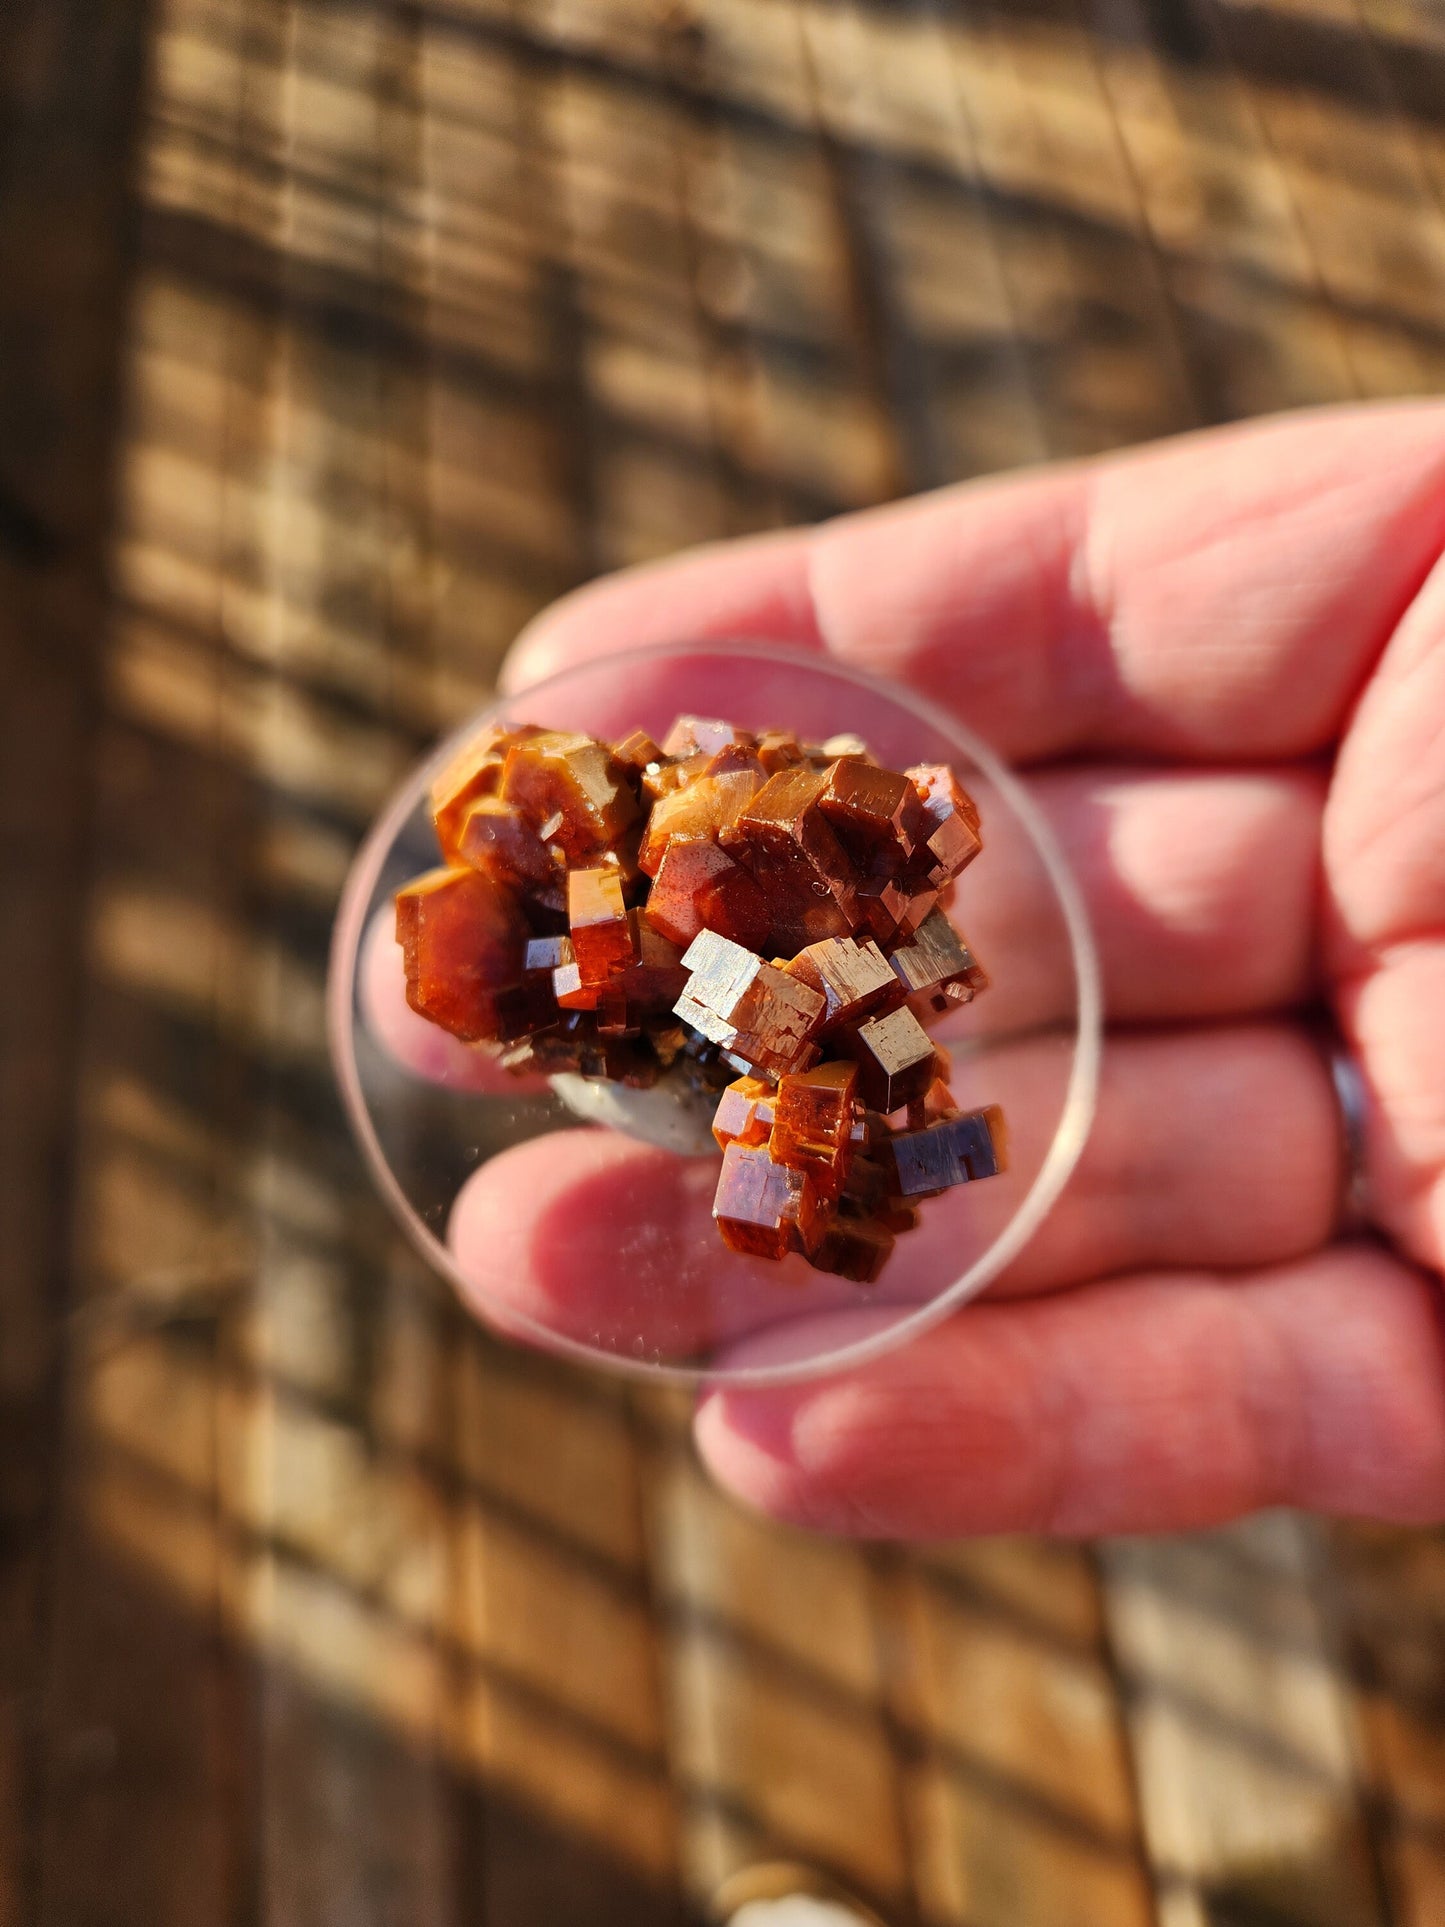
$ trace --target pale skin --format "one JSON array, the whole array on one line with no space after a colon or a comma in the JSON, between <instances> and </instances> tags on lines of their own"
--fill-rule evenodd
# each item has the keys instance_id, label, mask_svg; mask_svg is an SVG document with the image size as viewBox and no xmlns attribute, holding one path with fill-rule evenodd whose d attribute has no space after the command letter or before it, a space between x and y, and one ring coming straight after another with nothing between
<instances>
[{"instance_id":1,"label":"pale skin","mask_svg":"<svg viewBox=\"0 0 1445 1927\"><path fill-rule=\"evenodd\" d=\"M1082 878L1103 956L1109 1030L1098 1121L1067 1193L1033 1245L980 1303L853 1375L789 1385L704 1392L695 1415L698 1446L715 1476L747 1503L821 1531L916 1538L1024 1530L1075 1534L1201 1526L1275 1503L1411 1522L1445 1515L1445 560L1445 407L1424 403L1300 416L1183 440L1089 464L968 486L813 529L715 547L592 585L542 615L517 642L505 674L513 689L597 653L682 638L773 637L923 687L1033 774ZM598 1135L592 1168L565 1191L511 1181L505 1213L485 1168L459 1202L451 1231L459 1263L485 1293L534 1311L548 1212L573 1210L586 1183L617 1188L640 1156ZM1334 1097L1307 1019L1329 1008L1367 1081L1368 1225L1340 1235L1341 1149ZM833 1340L867 1330L864 1307L824 1313ZM586 1286L602 1304L613 1287L601 1249ZM536 1223L505 1227L529 1188Z\"/></svg>"}]
</instances>

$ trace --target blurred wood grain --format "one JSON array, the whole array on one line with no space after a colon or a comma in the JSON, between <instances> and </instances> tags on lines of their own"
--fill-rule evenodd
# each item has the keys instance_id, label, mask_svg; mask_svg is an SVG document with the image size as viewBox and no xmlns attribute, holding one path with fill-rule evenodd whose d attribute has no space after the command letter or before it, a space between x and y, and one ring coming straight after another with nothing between
<instances>
[{"instance_id":1,"label":"blurred wood grain","mask_svg":"<svg viewBox=\"0 0 1445 1927\"><path fill-rule=\"evenodd\" d=\"M682 1407L506 1350L473 1326L401 1248L365 1184L333 1099L319 1021L329 917L356 837L420 746L484 698L510 638L533 611L599 569L964 477L1291 405L1439 390L1445 377L1445 24L1426 0L354 0L12 0L0 24L0 808L10 887L0 1020L0 1920L21 1927L527 1926L695 1921L721 1879L758 1858L798 1858L850 1885L902 1927L1430 1927L1445 1914L1445 1553L1439 1536L1266 1519L1217 1535L1083 1549L1013 1541L912 1553L811 1542L739 1514L699 1474Z\"/></svg>"}]
</instances>

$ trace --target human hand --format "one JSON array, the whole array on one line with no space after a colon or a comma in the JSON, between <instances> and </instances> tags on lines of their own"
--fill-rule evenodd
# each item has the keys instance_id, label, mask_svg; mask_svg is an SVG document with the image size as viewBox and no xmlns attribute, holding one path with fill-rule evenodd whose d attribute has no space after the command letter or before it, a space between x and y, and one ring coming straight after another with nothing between
<instances>
[{"instance_id":1,"label":"human hand","mask_svg":"<svg viewBox=\"0 0 1445 1927\"><path fill-rule=\"evenodd\" d=\"M1098 1116L1077 1172L1040 1234L979 1304L854 1375L796 1385L707 1392L695 1420L702 1454L723 1484L774 1515L823 1530L906 1537L1024 1529L1075 1533L1199 1526L1276 1502L1414 1521L1445 1511L1445 1368L1439 1298L1445 1251L1445 565L1445 407L1404 405L1271 421L1061 470L969 486L808 530L720 546L591 586L547 612L520 639L505 672L512 689L594 654L666 640L766 636L924 687L1030 774L1089 900L1103 960L1108 1032ZM529 1303L536 1238L501 1224L525 1186L501 1190L487 1165L463 1193L452 1222L457 1261L489 1299ZM1307 1011L1329 1003L1367 1082L1367 1232L1336 1239L1343 1171L1338 1109ZM525 1209L553 1212L568 1202L538 1184ZM606 1258L576 1288L607 1296ZM866 1328L863 1308L826 1314ZM591 1183L611 1183L605 1148Z\"/></svg>"}]
</instances>

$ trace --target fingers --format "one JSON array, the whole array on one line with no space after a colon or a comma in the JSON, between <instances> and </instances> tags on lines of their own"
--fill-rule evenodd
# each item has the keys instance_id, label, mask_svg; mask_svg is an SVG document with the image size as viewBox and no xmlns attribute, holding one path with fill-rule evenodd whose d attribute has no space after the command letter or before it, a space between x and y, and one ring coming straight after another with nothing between
<instances>
[{"instance_id":1,"label":"fingers","mask_svg":"<svg viewBox=\"0 0 1445 1927\"><path fill-rule=\"evenodd\" d=\"M1368 1101L1366 1124L1366 1193L1371 1217L1419 1261L1439 1272L1445 1268L1445 937L1445 933L1388 948L1368 970L1339 990L1341 1024L1364 1072Z\"/></svg>"},{"instance_id":2,"label":"fingers","mask_svg":"<svg viewBox=\"0 0 1445 1927\"><path fill-rule=\"evenodd\" d=\"M1329 903L1329 958L1338 981L1341 1020L1362 1065L1370 1092L1367 1171L1369 1197L1376 1220L1422 1262L1445 1269L1445 566L1442 562L1417 598L1359 703L1340 755L1325 824L1324 851Z\"/></svg>"},{"instance_id":3,"label":"fingers","mask_svg":"<svg viewBox=\"0 0 1445 1927\"><path fill-rule=\"evenodd\" d=\"M681 555L628 570L574 592L546 610L524 630L506 660L500 682L514 692L587 658L653 645L703 639L782 641L796 647L826 647L817 623L808 576L812 531L793 529L698 547Z\"/></svg>"},{"instance_id":4,"label":"fingers","mask_svg":"<svg viewBox=\"0 0 1445 1927\"><path fill-rule=\"evenodd\" d=\"M1436 1521L1445 1505L1445 1382L1435 1289L1416 1272L1376 1247L1344 1246L1241 1280L1190 1274L1137 1276L1050 1298L970 1307L914 1344L842 1379L767 1389L719 1388L704 1399L695 1422L699 1447L712 1472L739 1498L783 1520L835 1533L920 1539L1024 1530L1084 1534L1201 1528L1263 1506L1285 1504L1413 1522ZM816 1345L865 1331L870 1313L836 1314ZM739 1357L767 1358L766 1338Z\"/></svg>"},{"instance_id":5,"label":"fingers","mask_svg":"<svg viewBox=\"0 0 1445 1927\"><path fill-rule=\"evenodd\" d=\"M711 1160L679 1160L610 1133L570 1132L522 1143L481 1167L463 1188L451 1214L450 1243L480 1315L525 1316L546 1330L630 1354L677 1362L708 1356L717 1345L835 1308L868 1303L895 1317L937 1297L1003 1229L1038 1170L1058 1115L1067 1062L1052 1044L1037 1041L966 1059L954 1084L964 1105L1001 1101L1011 1124L1011 1171L927 1203L920 1226L902 1237L878 1286L863 1289L814 1272L794 1257L780 1266L741 1258L723 1248L710 1217L718 1166ZM1286 1027L1116 1038L1106 1054L1098 1116L1077 1171L1037 1236L994 1287L999 1293L1042 1293L1125 1268L1172 1264L1255 1265L1310 1251L1329 1235L1339 1191L1339 1149L1332 1095L1318 1053Z\"/></svg>"},{"instance_id":6,"label":"fingers","mask_svg":"<svg viewBox=\"0 0 1445 1927\"><path fill-rule=\"evenodd\" d=\"M1339 755L1326 824L1325 860L1335 922L1333 962L1341 973L1363 968L1380 947L1445 930L1445 563L1442 559L1406 615L1361 698Z\"/></svg>"},{"instance_id":7,"label":"fingers","mask_svg":"<svg viewBox=\"0 0 1445 1927\"><path fill-rule=\"evenodd\" d=\"M1039 773L1029 782L1084 894L1101 960L1106 1014L1116 1022L1244 1015L1298 1004L1311 992L1310 941L1317 890L1323 780L1305 770L1220 773L1151 772L1083 766ZM969 1012L969 1022L999 1032L1068 1017L1074 1000L1072 964L1052 886L1024 840L1018 820L996 810L986 813L987 855L961 879L951 913L994 978L989 991Z\"/></svg>"},{"instance_id":8,"label":"fingers","mask_svg":"<svg viewBox=\"0 0 1445 1927\"><path fill-rule=\"evenodd\" d=\"M1255 1266L1306 1254L1329 1239L1337 1215L1342 1175L1338 1119L1327 1069L1314 1043L1290 1025L1261 1025L1113 1037L1106 1045L1095 1121L1078 1167L1059 1203L995 1289L1002 1294L1035 1293L1128 1270L1170 1265ZM1039 1050L1009 1052L999 1085L1025 1138L1050 1116L1047 1095L1034 1096L1043 1073ZM986 1058L977 1083L990 1081Z\"/></svg>"},{"instance_id":9,"label":"fingers","mask_svg":"<svg viewBox=\"0 0 1445 1927\"><path fill-rule=\"evenodd\" d=\"M667 1364L702 1362L722 1343L756 1333L814 1306L823 1311L856 1302L857 1288L810 1270L795 1258L778 1265L726 1251L710 1216L719 1166L711 1159L682 1159L606 1130L569 1130L523 1143L484 1164L461 1190L451 1213L449 1241L472 1307L483 1321L514 1330L519 1317L552 1334L631 1358Z\"/></svg>"},{"instance_id":10,"label":"fingers","mask_svg":"<svg viewBox=\"0 0 1445 1927\"><path fill-rule=\"evenodd\" d=\"M1445 409L1437 404L1394 404L1289 417L1192 437L1088 464L953 490L805 531L712 548L586 589L544 614L520 639L506 674L513 688L586 657L660 641L767 635L901 678L951 706L1003 752L1023 761L1085 748L1231 760L1303 755L1333 740L1366 672L1445 542Z\"/></svg>"}]
</instances>

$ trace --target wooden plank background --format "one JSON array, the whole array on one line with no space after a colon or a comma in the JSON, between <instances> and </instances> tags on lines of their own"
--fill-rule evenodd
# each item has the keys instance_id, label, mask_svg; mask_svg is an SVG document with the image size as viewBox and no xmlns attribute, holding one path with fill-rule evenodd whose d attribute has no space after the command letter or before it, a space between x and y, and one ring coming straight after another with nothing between
<instances>
[{"instance_id":1,"label":"wooden plank background","mask_svg":"<svg viewBox=\"0 0 1445 1927\"><path fill-rule=\"evenodd\" d=\"M319 1019L328 920L351 848L392 781L431 735L477 705L520 622L586 575L698 540L824 514L938 482L1279 407L1445 387L1445 19L1432 0L10 0L0 20L0 799L9 889L0 1016L0 1921L22 1927L532 1927L691 1922L732 1868L781 1855L836 1873L903 1927L1431 1927L1445 1917L1445 1547L1439 1534L1328 1528L1282 1514L1214 1535L1076 1549L1019 1540L905 1554L812 1542L743 1517L700 1479L680 1405L498 1347L402 1251L367 1192L331 1094Z\"/></svg>"}]
</instances>

